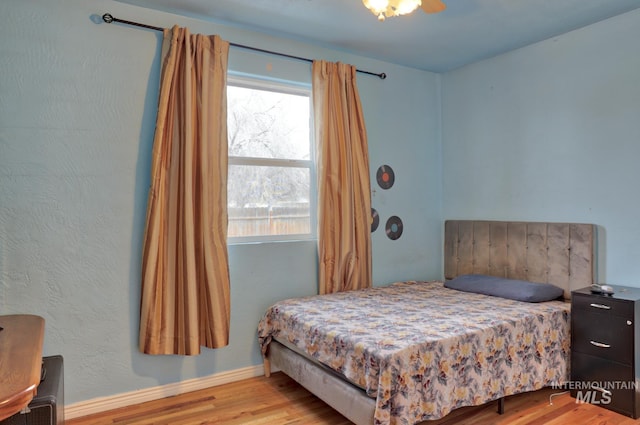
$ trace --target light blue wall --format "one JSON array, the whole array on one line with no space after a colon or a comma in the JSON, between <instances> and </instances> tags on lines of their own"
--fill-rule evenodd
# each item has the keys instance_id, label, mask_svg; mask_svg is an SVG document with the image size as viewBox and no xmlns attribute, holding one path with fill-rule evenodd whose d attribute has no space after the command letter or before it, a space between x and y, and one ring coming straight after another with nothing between
<instances>
[{"instance_id":1,"label":"light blue wall","mask_svg":"<svg viewBox=\"0 0 640 425\"><path fill-rule=\"evenodd\" d=\"M640 287L640 228L638 224L640 171L640 29L640 9L446 74L442 78L443 216L449 218L496 219L583 222L598 225L598 281Z\"/></svg>"},{"instance_id":2,"label":"light blue wall","mask_svg":"<svg viewBox=\"0 0 640 425\"><path fill-rule=\"evenodd\" d=\"M372 182L378 165L389 164L396 171L396 185L388 191L376 190L372 202L383 220L394 214L404 218L404 236L395 242L387 239L382 228L373 234L374 276L376 286L403 279L432 279L441 277L441 175L439 75L165 13L155 12L108 0L0 1L0 314L29 313L42 315L46 321L44 353L64 355L66 402L71 403L261 364L256 341L256 324L267 306L279 299L316 293L316 247L312 242L230 246L232 313L230 346L217 350L206 350L198 357L154 357L137 353L137 337L141 240L144 223L159 73L160 33L120 25L100 23L99 16L107 11L120 18L166 27L177 24L189 27L192 32L215 33L230 41L308 57L353 63L360 68L389 74L386 80L360 75L358 79L369 136ZM310 64L231 48L229 69L306 83L310 80Z\"/></svg>"}]
</instances>

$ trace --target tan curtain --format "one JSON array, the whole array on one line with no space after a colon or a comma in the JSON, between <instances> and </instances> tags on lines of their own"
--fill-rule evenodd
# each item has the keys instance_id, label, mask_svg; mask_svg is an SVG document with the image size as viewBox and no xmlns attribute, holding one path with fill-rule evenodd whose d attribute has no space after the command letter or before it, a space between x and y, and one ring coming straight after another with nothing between
<instances>
[{"instance_id":1,"label":"tan curtain","mask_svg":"<svg viewBox=\"0 0 640 425\"><path fill-rule=\"evenodd\" d=\"M228 345L230 313L228 258L226 241L227 229L227 156L226 87L227 60L229 44L217 36L191 35L187 29L176 26L164 32L160 94L152 160L152 180L149 194L142 266L141 314L139 344L141 352L152 354L199 354L201 346L216 348Z\"/></svg>"},{"instance_id":2,"label":"tan curtain","mask_svg":"<svg viewBox=\"0 0 640 425\"><path fill-rule=\"evenodd\" d=\"M368 148L363 112L356 83L356 68L348 64L314 61L312 68L312 81L318 178L318 203L319 294L366 288L371 286L371 240L370 235L371 209Z\"/></svg>"}]
</instances>

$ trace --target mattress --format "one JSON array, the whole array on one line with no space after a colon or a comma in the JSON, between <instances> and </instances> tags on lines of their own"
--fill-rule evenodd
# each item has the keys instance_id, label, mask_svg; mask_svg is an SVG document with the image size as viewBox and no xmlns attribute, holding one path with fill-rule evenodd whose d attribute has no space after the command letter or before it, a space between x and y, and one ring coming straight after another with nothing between
<instances>
[{"instance_id":1,"label":"mattress","mask_svg":"<svg viewBox=\"0 0 640 425\"><path fill-rule=\"evenodd\" d=\"M442 282L424 282L410 281L377 288L285 300L275 304L267 310L258 326L258 337L263 354L267 354L269 343L276 338L343 376L375 400L375 424L413 424L423 420L439 419L458 407L481 404L501 397L567 382L570 336L569 304L559 301L528 303L444 288Z\"/></svg>"}]
</instances>

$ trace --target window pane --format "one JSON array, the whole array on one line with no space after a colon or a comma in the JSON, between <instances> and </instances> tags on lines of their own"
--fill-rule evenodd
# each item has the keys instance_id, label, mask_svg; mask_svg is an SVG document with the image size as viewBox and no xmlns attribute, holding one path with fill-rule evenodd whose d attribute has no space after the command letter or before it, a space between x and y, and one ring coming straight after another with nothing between
<instances>
[{"instance_id":1,"label":"window pane","mask_svg":"<svg viewBox=\"0 0 640 425\"><path fill-rule=\"evenodd\" d=\"M229 165L228 190L229 221L228 232L228 237L310 234L311 229L310 222L310 169L304 168L258 166Z\"/></svg>"},{"instance_id":2,"label":"window pane","mask_svg":"<svg viewBox=\"0 0 640 425\"><path fill-rule=\"evenodd\" d=\"M309 117L310 112L309 97L300 95L241 87L231 85L227 87L229 156L289 159L310 159Z\"/></svg>"}]
</instances>

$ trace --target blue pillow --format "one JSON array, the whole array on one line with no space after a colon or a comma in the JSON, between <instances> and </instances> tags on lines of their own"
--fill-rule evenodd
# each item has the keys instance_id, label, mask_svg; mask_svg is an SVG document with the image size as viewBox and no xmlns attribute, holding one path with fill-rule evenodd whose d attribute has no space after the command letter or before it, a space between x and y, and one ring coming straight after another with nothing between
<instances>
[{"instance_id":1,"label":"blue pillow","mask_svg":"<svg viewBox=\"0 0 640 425\"><path fill-rule=\"evenodd\" d=\"M538 283L527 281L513 279L509 279L477 274L470 274L457 277L444 283L445 287L452 289L500 297L515 300L529 302L540 302L558 299L564 295L563 289L548 283Z\"/></svg>"}]
</instances>

